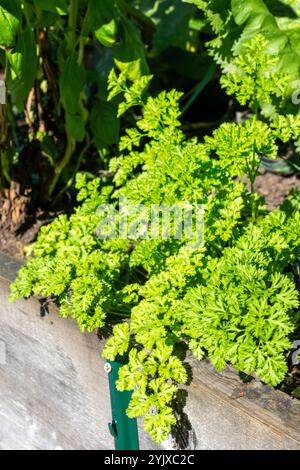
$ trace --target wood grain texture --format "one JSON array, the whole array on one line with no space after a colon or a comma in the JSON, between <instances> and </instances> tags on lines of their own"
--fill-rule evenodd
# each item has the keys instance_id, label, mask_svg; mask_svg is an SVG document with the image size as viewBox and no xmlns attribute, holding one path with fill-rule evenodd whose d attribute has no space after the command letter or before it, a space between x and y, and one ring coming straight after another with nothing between
<instances>
[{"instance_id":1,"label":"wood grain texture","mask_svg":"<svg viewBox=\"0 0 300 470\"><path fill-rule=\"evenodd\" d=\"M107 429L107 424L111 419L108 383L100 354L103 344L94 334L83 335L72 320L60 319L55 310L41 318L39 300L33 299L20 301L10 306L8 302L9 281L15 278L19 264L0 254L0 449L113 449L113 441ZM172 438L163 444L162 448L220 449L300 449L300 402L278 391L273 390L257 381L246 384L242 383L238 374L229 367L222 373L217 373L208 361L199 362L189 356L188 361L192 368L194 377L191 385L183 389L179 400L185 408L178 406L179 425L175 434L177 444ZM142 430L139 422L140 449L153 449L158 448Z\"/></svg>"},{"instance_id":2,"label":"wood grain texture","mask_svg":"<svg viewBox=\"0 0 300 470\"><path fill-rule=\"evenodd\" d=\"M107 375L104 371L104 361L100 355L103 345L95 334L82 334L73 320L61 319L54 308L45 316L41 316L40 302L36 299L16 301L13 305L8 303L9 281L14 279L21 264L0 253L0 449L41 449L45 450L64 449L81 449L90 450L114 448L114 442L108 430L108 424L111 420L110 398ZM140 433L140 449L149 449L156 448L147 435Z\"/></svg>"},{"instance_id":3,"label":"wood grain texture","mask_svg":"<svg viewBox=\"0 0 300 470\"><path fill-rule=\"evenodd\" d=\"M107 381L99 355L98 338L94 335L81 335L71 321L64 321L54 314L41 318L39 314L39 303L35 300L18 302L10 307L5 300L9 290L0 282L1 301L0 310L0 339L6 346L6 363L0 366L0 448L11 449L106 449L113 448L113 441L107 430L107 424L110 419L109 396Z\"/></svg>"},{"instance_id":4,"label":"wood grain texture","mask_svg":"<svg viewBox=\"0 0 300 470\"><path fill-rule=\"evenodd\" d=\"M244 385L236 371L228 367L221 373L216 372L208 360L200 362L190 358L189 362L193 366L194 378L188 392L189 394L185 411L191 423L193 440L194 448L205 449L232 449L236 450L257 449L272 449L276 450L293 449L300 449L300 402L279 391L274 390L257 380Z\"/></svg>"}]
</instances>

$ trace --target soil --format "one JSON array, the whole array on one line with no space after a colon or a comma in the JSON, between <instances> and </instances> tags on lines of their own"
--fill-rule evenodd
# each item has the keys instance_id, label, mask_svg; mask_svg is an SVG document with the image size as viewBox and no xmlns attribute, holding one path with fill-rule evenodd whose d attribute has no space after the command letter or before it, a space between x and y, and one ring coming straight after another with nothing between
<instances>
[{"instance_id":1,"label":"soil","mask_svg":"<svg viewBox=\"0 0 300 470\"><path fill-rule=\"evenodd\" d=\"M13 257L19 261L23 261L26 256L26 248L34 242L41 227L49 223L61 212L49 213L39 210L35 217L35 221L31 223L28 223L24 226L17 232L13 232L5 228L0 226L0 251L9 256Z\"/></svg>"},{"instance_id":2,"label":"soil","mask_svg":"<svg viewBox=\"0 0 300 470\"><path fill-rule=\"evenodd\" d=\"M268 172L264 172L264 173L257 177L255 184L255 189L259 194L265 198L268 210L273 210L280 205L281 205L292 189L296 189L300 190L300 179L297 175L289 176L282 176Z\"/></svg>"},{"instance_id":3,"label":"soil","mask_svg":"<svg viewBox=\"0 0 300 470\"><path fill-rule=\"evenodd\" d=\"M70 213L74 205L73 198L70 196L55 209L50 211L45 209L38 208L33 210L30 200L30 193L20 193L18 184L13 183L10 189L5 190L4 194L0 195L0 251L20 261L24 260L26 256L26 247L35 242L39 231L42 226L48 224L58 215L64 213Z\"/></svg>"},{"instance_id":4,"label":"soil","mask_svg":"<svg viewBox=\"0 0 300 470\"><path fill-rule=\"evenodd\" d=\"M0 251L7 255L11 256L19 261L23 261L25 258L25 248L36 240L37 235L42 225L51 221L52 217L48 219L43 216L40 220L37 218L36 222L24 231L18 233L14 233L6 229L0 228Z\"/></svg>"}]
</instances>

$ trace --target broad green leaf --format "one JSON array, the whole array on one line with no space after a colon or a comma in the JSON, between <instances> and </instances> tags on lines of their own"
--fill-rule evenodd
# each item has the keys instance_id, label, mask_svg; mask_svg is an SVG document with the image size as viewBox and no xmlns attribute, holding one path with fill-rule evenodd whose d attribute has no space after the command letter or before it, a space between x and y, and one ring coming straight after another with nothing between
<instances>
[{"instance_id":1,"label":"broad green leaf","mask_svg":"<svg viewBox=\"0 0 300 470\"><path fill-rule=\"evenodd\" d=\"M82 141L84 137L84 133L86 116L81 101L81 95L85 82L86 75L84 69L77 61L77 55L74 51L69 58L66 65L60 80L60 84L61 100L66 111L66 120L67 128L73 138L78 141Z\"/></svg>"},{"instance_id":2,"label":"broad green leaf","mask_svg":"<svg viewBox=\"0 0 300 470\"><path fill-rule=\"evenodd\" d=\"M11 67L8 82L8 87L11 94L13 103L20 109L21 109L32 87L33 87L36 76L38 63L37 54L37 49L34 32L30 28L26 28L19 37L16 49L12 52L8 52L7 55L8 61Z\"/></svg>"},{"instance_id":3,"label":"broad green leaf","mask_svg":"<svg viewBox=\"0 0 300 470\"><path fill-rule=\"evenodd\" d=\"M112 47L116 43L117 37L117 29L118 31L117 24L114 18L109 23L105 24L95 31L95 35L99 42L106 47Z\"/></svg>"},{"instance_id":4,"label":"broad green leaf","mask_svg":"<svg viewBox=\"0 0 300 470\"><path fill-rule=\"evenodd\" d=\"M242 25L243 24L252 17L261 14L265 16L268 15L272 16L270 13L263 0L247 0L247 2L239 0L232 0L231 5L232 3L232 10L235 20L238 25Z\"/></svg>"},{"instance_id":5,"label":"broad green leaf","mask_svg":"<svg viewBox=\"0 0 300 470\"><path fill-rule=\"evenodd\" d=\"M80 95L83 89L85 82L85 72L83 67L77 63L77 54L74 52L68 59L64 70L62 75L60 79L60 83L61 99L64 106L67 111L72 114L76 114L78 112Z\"/></svg>"},{"instance_id":6,"label":"broad green leaf","mask_svg":"<svg viewBox=\"0 0 300 470\"><path fill-rule=\"evenodd\" d=\"M145 47L142 41L138 30L131 22L124 18L122 22L122 31L120 39L120 45L115 48L115 61L121 71L125 72L128 78L133 81L137 80L142 75L147 75L149 72L149 68L147 63Z\"/></svg>"},{"instance_id":7,"label":"broad green leaf","mask_svg":"<svg viewBox=\"0 0 300 470\"><path fill-rule=\"evenodd\" d=\"M34 4L42 10L50 12L62 14L66 14L68 10L68 5L66 0L34 0Z\"/></svg>"},{"instance_id":8,"label":"broad green leaf","mask_svg":"<svg viewBox=\"0 0 300 470\"><path fill-rule=\"evenodd\" d=\"M20 20L21 16L21 2L18 0L0 0L0 7L11 15L19 20Z\"/></svg>"},{"instance_id":9,"label":"broad green leaf","mask_svg":"<svg viewBox=\"0 0 300 470\"><path fill-rule=\"evenodd\" d=\"M177 47L186 50L186 46L189 39L190 32L189 25L190 20L196 10L194 6L185 4L180 0L166 0L159 3L158 8L153 16L153 20L156 25L156 31L153 37L153 47L151 54L155 56L159 54L170 47Z\"/></svg>"},{"instance_id":10,"label":"broad green leaf","mask_svg":"<svg viewBox=\"0 0 300 470\"><path fill-rule=\"evenodd\" d=\"M0 46L9 47L14 47L16 40L16 36L19 26L21 13L19 1L15 0L0 0Z\"/></svg>"},{"instance_id":11,"label":"broad green leaf","mask_svg":"<svg viewBox=\"0 0 300 470\"><path fill-rule=\"evenodd\" d=\"M66 115L66 124L68 131L70 134L76 141L81 142L83 141L85 134L85 123L84 118L82 113L76 114L71 114L67 112Z\"/></svg>"},{"instance_id":12,"label":"broad green leaf","mask_svg":"<svg viewBox=\"0 0 300 470\"><path fill-rule=\"evenodd\" d=\"M115 3L110 0L89 0L87 15L85 20L82 34L86 35L92 32L93 33L97 31L105 25L109 25L114 19L115 21L118 16L118 11L115 5Z\"/></svg>"},{"instance_id":13,"label":"broad green leaf","mask_svg":"<svg viewBox=\"0 0 300 470\"><path fill-rule=\"evenodd\" d=\"M93 107L91 114L91 125L94 136L95 141L98 148L102 148L104 146L115 144L118 140L120 128L120 122L117 118L117 108L114 104L105 102L101 100L97 100Z\"/></svg>"}]
</instances>

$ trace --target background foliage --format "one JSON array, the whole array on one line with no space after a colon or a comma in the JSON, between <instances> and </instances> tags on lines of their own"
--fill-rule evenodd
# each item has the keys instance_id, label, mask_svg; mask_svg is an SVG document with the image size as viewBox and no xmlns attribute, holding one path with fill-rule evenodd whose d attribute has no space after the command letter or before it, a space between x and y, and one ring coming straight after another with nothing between
<instances>
[{"instance_id":1,"label":"background foliage","mask_svg":"<svg viewBox=\"0 0 300 470\"><path fill-rule=\"evenodd\" d=\"M20 183L22 193L31 188L35 206L48 204L58 199L73 182L75 174L81 169L93 172L107 169L109 157L118 141L120 133L120 120L117 116L118 99L108 102L107 77L112 68L116 67L132 82L151 71L155 73L154 89L159 90L173 83L188 89L201 77L206 65L200 39L192 18L198 14L196 7L184 4L179 0L174 3L167 0L158 2L113 0L59 0L50 2L37 0L0 0L0 64L5 72L8 94L8 105L1 115L1 127L4 131L1 140L1 187L8 188L14 180ZM129 115L127 119L132 120L136 116Z\"/></svg>"}]
</instances>

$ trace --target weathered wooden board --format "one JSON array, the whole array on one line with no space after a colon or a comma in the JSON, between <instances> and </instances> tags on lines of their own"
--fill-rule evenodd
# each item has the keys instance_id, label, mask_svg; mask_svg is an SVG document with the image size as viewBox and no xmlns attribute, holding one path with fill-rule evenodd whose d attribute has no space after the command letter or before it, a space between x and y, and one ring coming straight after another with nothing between
<instances>
[{"instance_id":1,"label":"weathered wooden board","mask_svg":"<svg viewBox=\"0 0 300 470\"><path fill-rule=\"evenodd\" d=\"M65 322L55 315L40 318L38 301L32 300L11 306L6 303L7 289L0 281L1 298L0 313L0 341L5 347L5 359L0 366L0 448L11 449L102 449L112 448L113 442L107 430L107 424L110 419L109 396L107 384L102 362L99 358L99 349L96 335L81 335L70 321Z\"/></svg>"},{"instance_id":2,"label":"weathered wooden board","mask_svg":"<svg viewBox=\"0 0 300 470\"><path fill-rule=\"evenodd\" d=\"M262 449L285 450L300 449L300 400L294 400L282 392L274 390L256 380L247 384L242 383L237 373L228 367L221 373L216 372L208 361L197 362L192 358L191 363L194 373L194 379L189 389L189 395L185 411L191 423L194 439L194 448L205 449L247 450Z\"/></svg>"},{"instance_id":3,"label":"weathered wooden board","mask_svg":"<svg viewBox=\"0 0 300 470\"><path fill-rule=\"evenodd\" d=\"M107 424L111 419L107 378L103 368L104 363L100 356L101 344L96 335L83 335L72 320L61 320L55 311L41 318L39 302L35 299L21 301L11 305L7 302L9 280L13 279L19 266L16 262L0 254L0 449L113 449L113 440L107 431ZM300 402L292 399L280 392L272 390L257 381L247 384L241 382L237 373L228 367L222 374L216 373L208 361L199 362L190 359L194 374L193 383L189 386L186 406L180 416L180 425L177 435L180 448L201 449L300 449ZM140 429L140 445L142 449L157 448ZM162 447L170 447L175 444L171 440Z\"/></svg>"},{"instance_id":4,"label":"weathered wooden board","mask_svg":"<svg viewBox=\"0 0 300 470\"><path fill-rule=\"evenodd\" d=\"M114 449L113 439L109 434L107 425L111 418L109 390L107 377L104 371L104 361L100 358L101 344L95 334L81 334L73 320L63 320L53 311L41 318L39 302L35 299L19 301L12 305L8 303L9 284L8 280L14 279L19 264L0 254L0 449ZM150 440L146 435L141 441L141 448L152 448Z\"/></svg>"}]
</instances>

